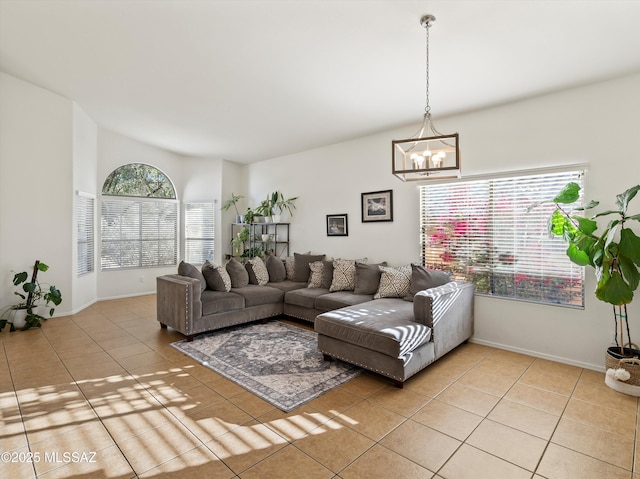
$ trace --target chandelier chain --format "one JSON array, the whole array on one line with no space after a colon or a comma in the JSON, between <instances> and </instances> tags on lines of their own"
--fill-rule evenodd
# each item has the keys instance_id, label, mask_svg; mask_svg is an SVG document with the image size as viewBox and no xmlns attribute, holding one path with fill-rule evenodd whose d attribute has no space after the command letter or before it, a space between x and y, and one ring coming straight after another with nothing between
<instances>
[{"instance_id":1,"label":"chandelier chain","mask_svg":"<svg viewBox=\"0 0 640 479\"><path fill-rule=\"evenodd\" d=\"M425 115L430 115L429 92L429 28L430 26L428 22L425 24L426 36L426 88L425 92L426 98Z\"/></svg>"}]
</instances>

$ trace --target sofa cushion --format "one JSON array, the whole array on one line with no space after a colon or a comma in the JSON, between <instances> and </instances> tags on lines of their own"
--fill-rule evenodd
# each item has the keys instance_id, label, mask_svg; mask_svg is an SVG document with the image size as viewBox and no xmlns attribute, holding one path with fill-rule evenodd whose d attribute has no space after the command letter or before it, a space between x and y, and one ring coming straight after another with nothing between
<instances>
[{"instance_id":1,"label":"sofa cushion","mask_svg":"<svg viewBox=\"0 0 640 479\"><path fill-rule=\"evenodd\" d=\"M210 263L207 259L202 268L202 273L206 282L207 288L213 291L229 292L231 288L231 280L229 274L224 266L217 265Z\"/></svg>"},{"instance_id":2,"label":"sofa cushion","mask_svg":"<svg viewBox=\"0 0 640 479\"><path fill-rule=\"evenodd\" d=\"M379 287L381 272L379 266L387 266L386 261L378 264L355 263L355 281L354 294L361 294L374 295L377 291Z\"/></svg>"},{"instance_id":3,"label":"sofa cushion","mask_svg":"<svg viewBox=\"0 0 640 479\"><path fill-rule=\"evenodd\" d=\"M232 288L231 292L239 295L243 297L245 302L245 307L257 306L267 304L281 303L283 301L284 293L280 289L264 286L249 284L248 285L240 288Z\"/></svg>"},{"instance_id":4,"label":"sofa cushion","mask_svg":"<svg viewBox=\"0 0 640 479\"><path fill-rule=\"evenodd\" d=\"M184 276L190 277L196 279L200 280L200 286L201 292L205 290L207 285L204 277L202 273L198 268L191 264L181 261L178 267L178 274Z\"/></svg>"},{"instance_id":5,"label":"sofa cushion","mask_svg":"<svg viewBox=\"0 0 640 479\"><path fill-rule=\"evenodd\" d=\"M280 282L270 282L266 285L270 287L276 288L286 293L286 292L304 288L306 289L307 284L302 282L296 282L289 280L285 280Z\"/></svg>"},{"instance_id":6,"label":"sofa cushion","mask_svg":"<svg viewBox=\"0 0 640 479\"><path fill-rule=\"evenodd\" d=\"M247 286L249 283L249 277L248 273L246 269L243 265L233 258L228 261L226 265L226 269L229 274L232 284L232 288L239 288Z\"/></svg>"},{"instance_id":7,"label":"sofa cushion","mask_svg":"<svg viewBox=\"0 0 640 479\"><path fill-rule=\"evenodd\" d=\"M269 276L269 282L275 283L284 281L287 278L285 265L283 261L273 255L269 255L265 263L266 265Z\"/></svg>"},{"instance_id":8,"label":"sofa cushion","mask_svg":"<svg viewBox=\"0 0 640 479\"><path fill-rule=\"evenodd\" d=\"M450 274L442 271L427 269L420 265L412 264L412 272L409 291L404 300L412 301L417 292L439 286L446 284L451 281Z\"/></svg>"},{"instance_id":9,"label":"sofa cushion","mask_svg":"<svg viewBox=\"0 0 640 479\"><path fill-rule=\"evenodd\" d=\"M285 294L284 302L288 304L294 305L311 309L315 309L315 304L316 298L322 295L328 294L329 292L328 288L303 288L290 291Z\"/></svg>"},{"instance_id":10,"label":"sofa cushion","mask_svg":"<svg viewBox=\"0 0 640 479\"><path fill-rule=\"evenodd\" d=\"M427 343L431 337L431 328L411 320L413 311L411 307L407 308L403 306L409 303L396 299L382 299L323 313L316 318L314 328L317 333L368 349L380 352L394 358L400 358L421 345Z\"/></svg>"},{"instance_id":11,"label":"sofa cushion","mask_svg":"<svg viewBox=\"0 0 640 479\"><path fill-rule=\"evenodd\" d=\"M322 260L325 258L325 254L319 255L303 254L295 253L294 252L295 264L294 280L300 282L308 282L309 277L310 273L310 269L309 264L313 262Z\"/></svg>"},{"instance_id":12,"label":"sofa cushion","mask_svg":"<svg viewBox=\"0 0 640 479\"><path fill-rule=\"evenodd\" d=\"M353 260L335 259L333 262L333 276L331 285L329 289L333 292L338 291L353 291L355 287L355 262L366 263L367 259L363 258L364 259Z\"/></svg>"},{"instance_id":13,"label":"sofa cushion","mask_svg":"<svg viewBox=\"0 0 640 479\"><path fill-rule=\"evenodd\" d=\"M268 271L264 262L260 257L254 257L247 261L245 265L249 276L249 284L266 285L269 281L269 276Z\"/></svg>"},{"instance_id":14,"label":"sofa cushion","mask_svg":"<svg viewBox=\"0 0 640 479\"><path fill-rule=\"evenodd\" d=\"M207 290L202 293L202 316L206 315L219 313L229 311L243 309L245 305L245 301L242 296L229 292L215 291Z\"/></svg>"},{"instance_id":15,"label":"sofa cushion","mask_svg":"<svg viewBox=\"0 0 640 479\"><path fill-rule=\"evenodd\" d=\"M375 299L388 297L397 298L403 298L408 294L410 285L412 271L411 269L411 265L406 265L399 268L394 268L381 266L381 276L379 288L374 297Z\"/></svg>"},{"instance_id":16,"label":"sofa cushion","mask_svg":"<svg viewBox=\"0 0 640 479\"><path fill-rule=\"evenodd\" d=\"M369 301L372 299L372 295L357 295L350 291L340 291L338 292L332 292L319 296L315 302L315 309L322 311L327 311L361 303Z\"/></svg>"}]
</instances>

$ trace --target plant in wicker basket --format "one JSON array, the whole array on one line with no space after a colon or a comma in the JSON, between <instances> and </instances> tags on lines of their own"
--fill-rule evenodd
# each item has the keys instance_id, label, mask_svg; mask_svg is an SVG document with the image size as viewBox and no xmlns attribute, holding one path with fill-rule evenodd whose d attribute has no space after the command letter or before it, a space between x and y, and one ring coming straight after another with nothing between
<instances>
[{"instance_id":1,"label":"plant in wicker basket","mask_svg":"<svg viewBox=\"0 0 640 479\"><path fill-rule=\"evenodd\" d=\"M615 347L611 347L606 351L607 367L621 368L623 363L633 368L633 361L619 362L620 358L639 357L640 352L631 340L627 304L632 302L635 291L640 283L640 238L629 225L638 226L636 222L640 222L640 214L628 215L629 202L637 195L640 185L633 186L617 196L615 204L616 209L604 211L589 218L574 213L578 211L583 211L596 207L600 202L591 201L580 207L573 208L569 207L580 199L580 186L572 182L565 186L561 192L553 199L532 205L531 209L543 203L555 203L555 208L549 220L549 231L554 235L562 237L569 245L566 253L571 261L579 265L593 267L596 275L597 283L595 294L598 299L612 305L615 328ZM608 217L609 221L603 229L599 230L597 218ZM620 373L616 379L621 379L625 374Z\"/></svg>"}]
</instances>

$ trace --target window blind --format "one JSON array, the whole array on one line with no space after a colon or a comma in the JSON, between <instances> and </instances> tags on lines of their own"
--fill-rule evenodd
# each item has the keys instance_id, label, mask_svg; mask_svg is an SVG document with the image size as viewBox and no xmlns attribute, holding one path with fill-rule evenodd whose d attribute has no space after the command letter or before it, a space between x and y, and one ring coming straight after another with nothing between
<instances>
[{"instance_id":1,"label":"window blind","mask_svg":"<svg viewBox=\"0 0 640 479\"><path fill-rule=\"evenodd\" d=\"M102 202L102 210L101 225L102 242L101 265L102 269L110 269L177 265L177 237L178 205L177 201L150 199L132 199L104 198Z\"/></svg>"},{"instance_id":2,"label":"window blind","mask_svg":"<svg viewBox=\"0 0 640 479\"><path fill-rule=\"evenodd\" d=\"M185 261L191 263L202 264L207 260L213 263L214 247L214 203L185 203L184 208L185 248Z\"/></svg>"},{"instance_id":3,"label":"window blind","mask_svg":"<svg viewBox=\"0 0 640 479\"><path fill-rule=\"evenodd\" d=\"M78 193L76 200L76 217L77 239L77 275L78 277L94 271L94 210L95 200L93 197Z\"/></svg>"},{"instance_id":4,"label":"window blind","mask_svg":"<svg viewBox=\"0 0 640 479\"><path fill-rule=\"evenodd\" d=\"M474 283L477 293L534 301L580 307L584 307L584 268L571 263L565 253L567 246L561 238L553 237L548 233L547 221L554 208L553 204L543 205L527 212L529 205L554 197L570 180L583 185L583 173L579 171L566 172L421 186L421 233L423 264L427 267L451 272L454 278Z\"/></svg>"}]
</instances>

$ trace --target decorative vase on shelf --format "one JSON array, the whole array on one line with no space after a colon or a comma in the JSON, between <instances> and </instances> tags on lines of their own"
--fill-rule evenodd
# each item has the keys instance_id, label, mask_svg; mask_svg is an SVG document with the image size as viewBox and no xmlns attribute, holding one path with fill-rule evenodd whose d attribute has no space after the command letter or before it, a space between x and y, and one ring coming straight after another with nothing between
<instances>
[{"instance_id":1,"label":"decorative vase on shelf","mask_svg":"<svg viewBox=\"0 0 640 479\"><path fill-rule=\"evenodd\" d=\"M279 214L274 214L272 217L273 223L280 223L281 221L281 215Z\"/></svg>"}]
</instances>

